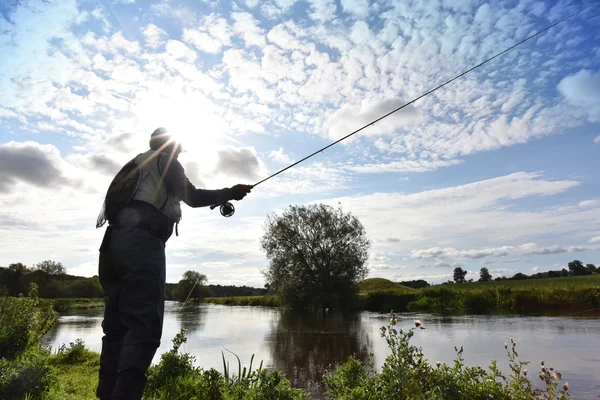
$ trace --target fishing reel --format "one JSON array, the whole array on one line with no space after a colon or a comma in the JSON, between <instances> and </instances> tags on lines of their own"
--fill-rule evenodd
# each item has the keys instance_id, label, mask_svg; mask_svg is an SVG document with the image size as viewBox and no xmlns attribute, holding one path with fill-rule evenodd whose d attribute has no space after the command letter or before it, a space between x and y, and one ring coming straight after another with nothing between
<instances>
[{"instance_id":1,"label":"fishing reel","mask_svg":"<svg viewBox=\"0 0 600 400\"><path fill-rule=\"evenodd\" d=\"M223 217L229 217L233 216L235 212L235 208L232 203L228 202L223 203L210 206L210 209L213 210L217 207L220 207L220 212Z\"/></svg>"}]
</instances>

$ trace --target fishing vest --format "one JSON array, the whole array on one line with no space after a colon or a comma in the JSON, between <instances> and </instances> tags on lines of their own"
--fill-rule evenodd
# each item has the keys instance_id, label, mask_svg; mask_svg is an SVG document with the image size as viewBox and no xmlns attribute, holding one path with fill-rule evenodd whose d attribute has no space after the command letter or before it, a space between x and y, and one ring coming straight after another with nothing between
<instances>
[{"instance_id":1,"label":"fishing vest","mask_svg":"<svg viewBox=\"0 0 600 400\"><path fill-rule=\"evenodd\" d=\"M133 160L141 169L142 173L141 180L133 199L143 201L153 205L156 209L167 217L176 224L180 222L182 215L180 203L180 199L167 189L165 185L160 164L161 157L170 157L170 154L150 150L140 154Z\"/></svg>"}]
</instances>

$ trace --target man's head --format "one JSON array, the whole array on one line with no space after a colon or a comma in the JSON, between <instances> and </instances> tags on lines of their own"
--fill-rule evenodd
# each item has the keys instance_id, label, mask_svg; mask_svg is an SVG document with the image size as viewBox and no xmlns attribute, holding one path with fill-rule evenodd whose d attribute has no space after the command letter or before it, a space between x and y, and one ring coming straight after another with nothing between
<instances>
[{"instance_id":1,"label":"man's head","mask_svg":"<svg viewBox=\"0 0 600 400\"><path fill-rule=\"evenodd\" d=\"M151 150L159 151L171 154L176 157L183 151L182 144L178 141L170 134L166 128L160 127L151 134L151 138L149 143Z\"/></svg>"}]
</instances>

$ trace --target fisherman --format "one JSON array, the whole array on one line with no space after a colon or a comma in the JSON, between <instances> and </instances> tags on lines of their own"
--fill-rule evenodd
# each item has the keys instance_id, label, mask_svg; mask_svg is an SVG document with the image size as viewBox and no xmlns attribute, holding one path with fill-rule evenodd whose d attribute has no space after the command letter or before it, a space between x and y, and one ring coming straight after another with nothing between
<instances>
[{"instance_id":1,"label":"fisherman","mask_svg":"<svg viewBox=\"0 0 600 400\"><path fill-rule=\"evenodd\" d=\"M100 249L99 266L99 278L104 291L105 309L103 327L102 347L97 395L102 400L140 400L147 382L145 375L159 346L162 333L164 309L165 275L165 245L181 218L180 199L191 207L203 207L222 203L232 200L242 200L253 186L239 184L232 187L219 190L196 189L186 176L183 168L177 159L182 147L165 128L158 128L151 134L150 150L137 156L131 164L138 166L141 178L127 202L113 218L107 217L109 224Z\"/></svg>"}]
</instances>

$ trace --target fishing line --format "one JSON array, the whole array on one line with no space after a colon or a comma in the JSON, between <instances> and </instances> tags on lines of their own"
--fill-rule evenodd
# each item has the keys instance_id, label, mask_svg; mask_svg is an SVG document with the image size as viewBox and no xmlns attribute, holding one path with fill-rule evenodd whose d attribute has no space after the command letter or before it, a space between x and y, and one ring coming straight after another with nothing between
<instances>
[{"instance_id":1,"label":"fishing line","mask_svg":"<svg viewBox=\"0 0 600 400\"><path fill-rule=\"evenodd\" d=\"M180 308L176 314L177 315L180 313L186 304L193 291L197 284L200 278L201 277L199 277L194 284L188 295Z\"/></svg>"},{"instance_id":2,"label":"fishing line","mask_svg":"<svg viewBox=\"0 0 600 400\"><path fill-rule=\"evenodd\" d=\"M378 118L341 138L318 150L296 162L288 166L252 185L253 188L297 165L352 136L410 105L465 75L513 49L522 44L538 36L565 21L581 13L595 4L592 4L568 16L545 28L496 54L482 62L452 78L432 89L428 91L399 107Z\"/></svg>"}]
</instances>

